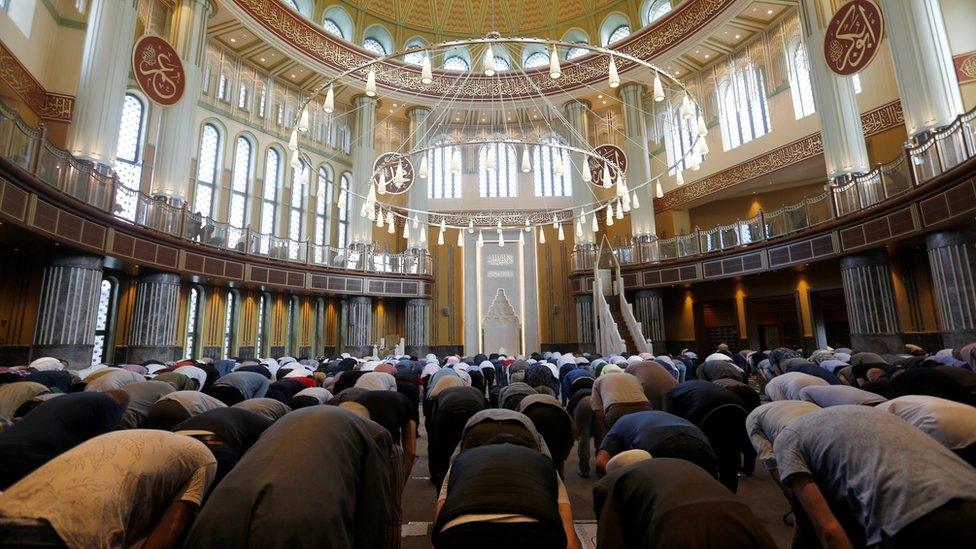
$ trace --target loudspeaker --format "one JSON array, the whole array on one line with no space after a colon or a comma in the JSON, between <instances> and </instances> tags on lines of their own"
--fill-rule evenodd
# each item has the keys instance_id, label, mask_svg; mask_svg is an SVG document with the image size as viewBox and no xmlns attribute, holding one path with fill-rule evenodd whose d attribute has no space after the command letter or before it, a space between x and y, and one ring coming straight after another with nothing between
<instances>
[{"instance_id":1,"label":"loudspeaker","mask_svg":"<svg viewBox=\"0 0 976 549\"><path fill-rule=\"evenodd\" d=\"M441 310L442 315L446 317L450 316L450 308L445 306Z\"/></svg>"}]
</instances>

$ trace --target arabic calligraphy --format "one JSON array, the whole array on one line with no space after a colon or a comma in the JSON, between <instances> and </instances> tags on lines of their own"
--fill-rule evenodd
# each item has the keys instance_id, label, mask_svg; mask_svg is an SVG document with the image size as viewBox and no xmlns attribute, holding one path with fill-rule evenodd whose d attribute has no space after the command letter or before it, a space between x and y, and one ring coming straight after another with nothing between
<instances>
[{"instance_id":1,"label":"arabic calligraphy","mask_svg":"<svg viewBox=\"0 0 976 549\"><path fill-rule=\"evenodd\" d=\"M178 102L182 97L185 87L185 75L182 63L177 53L170 44L160 37L147 35L139 39L133 48L132 61L132 68L136 79L141 89L153 102L163 106L169 106Z\"/></svg>"},{"instance_id":2,"label":"arabic calligraphy","mask_svg":"<svg viewBox=\"0 0 976 549\"><path fill-rule=\"evenodd\" d=\"M409 158L399 153L392 152L388 152L379 156L374 163L373 169L377 183L380 179L385 181L385 192L391 194L401 194L407 191L412 185L414 178L414 168Z\"/></svg>"},{"instance_id":3,"label":"arabic calligraphy","mask_svg":"<svg viewBox=\"0 0 976 549\"><path fill-rule=\"evenodd\" d=\"M610 178L616 182L618 169L626 173L627 163L626 155L623 150L615 145L609 144L605 144L595 148L595 153L606 160L598 160L593 157L589 157L590 163L591 181L593 185L599 186L603 185L603 172L604 164L608 166Z\"/></svg>"},{"instance_id":4,"label":"arabic calligraphy","mask_svg":"<svg viewBox=\"0 0 976 549\"><path fill-rule=\"evenodd\" d=\"M879 7L871 0L853 0L839 8L828 25L824 41L824 54L828 67L837 74L847 76L860 72L870 64L879 49L884 30L883 17Z\"/></svg>"}]
</instances>

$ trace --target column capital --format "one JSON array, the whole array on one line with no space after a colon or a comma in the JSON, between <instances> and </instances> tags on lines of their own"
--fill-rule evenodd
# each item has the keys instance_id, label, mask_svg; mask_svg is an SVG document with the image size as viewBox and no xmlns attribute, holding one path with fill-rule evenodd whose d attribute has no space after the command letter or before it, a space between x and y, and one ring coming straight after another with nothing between
<instances>
[{"instance_id":1,"label":"column capital","mask_svg":"<svg viewBox=\"0 0 976 549\"><path fill-rule=\"evenodd\" d=\"M418 117L424 117L429 116L432 111L431 108L423 106L414 106L409 108L406 112L407 116L411 118Z\"/></svg>"},{"instance_id":2,"label":"column capital","mask_svg":"<svg viewBox=\"0 0 976 549\"><path fill-rule=\"evenodd\" d=\"M371 105L375 108L379 108L380 104L380 99L377 97L371 97L364 94L357 94L352 98L352 102L354 106L358 108Z\"/></svg>"},{"instance_id":3,"label":"column capital","mask_svg":"<svg viewBox=\"0 0 976 549\"><path fill-rule=\"evenodd\" d=\"M592 107L592 105L589 100L583 99L572 99L563 103L562 107L565 111L569 112L583 110L584 112Z\"/></svg>"},{"instance_id":4,"label":"column capital","mask_svg":"<svg viewBox=\"0 0 976 549\"><path fill-rule=\"evenodd\" d=\"M623 100L624 94L637 93L639 98L646 93L647 88L646 85L640 82L626 82L628 83L621 84L618 89L618 96Z\"/></svg>"},{"instance_id":5,"label":"column capital","mask_svg":"<svg viewBox=\"0 0 976 549\"><path fill-rule=\"evenodd\" d=\"M848 256L841 259L840 268L842 270L852 269L861 267L879 265L889 265L889 258L887 252L884 248L875 248L860 253L856 255Z\"/></svg>"}]
</instances>

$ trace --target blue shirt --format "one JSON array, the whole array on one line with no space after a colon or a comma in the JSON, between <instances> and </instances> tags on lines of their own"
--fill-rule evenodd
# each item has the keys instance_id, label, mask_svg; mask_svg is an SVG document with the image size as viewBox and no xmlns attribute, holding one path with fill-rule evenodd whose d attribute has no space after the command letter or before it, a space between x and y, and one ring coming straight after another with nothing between
<instances>
[{"instance_id":1,"label":"blue shirt","mask_svg":"<svg viewBox=\"0 0 976 549\"><path fill-rule=\"evenodd\" d=\"M656 447L669 438L681 435L690 436L708 444L708 439L700 429L690 422L677 416L661 411L646 411L628 414L617 420L604 438L600 448L613 455L629 449L641 449L653 454Z\"/></svg>"}]
</instances>

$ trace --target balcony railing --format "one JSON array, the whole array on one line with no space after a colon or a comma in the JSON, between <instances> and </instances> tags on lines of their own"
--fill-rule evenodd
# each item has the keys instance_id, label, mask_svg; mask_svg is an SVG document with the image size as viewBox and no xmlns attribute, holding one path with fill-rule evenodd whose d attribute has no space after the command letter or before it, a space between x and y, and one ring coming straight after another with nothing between
<instances>
[{"instance_id":1,"label":"balcony railing","mask_svg":"<svg viewBox=\"0 0 976 549\"><path fill-rule=\"evenodd\" d=\"M0 102L0 155L33 174L48 186L127 222L205 246L252 256L264 257L298 265L313 265L354 271L409 275L432 275L433 267L430 255L424 251L413 251L397 254L378 251L369 246L346 249L300 241L255 232L192 213L184 206L175 206L162 197L152 197L126 186L112 170L101 169L92 163L74 158L69 152L56 146L47 139L43 127L32 128L23 121L17 112Z\"/></svg>"},{"instance_id":2,"label":"balcony railing","mask_svg":"<svg viewBox=\"0 0 976 549\"><path fill-rule=\"evenodd\" d=\"M866 174L844 177L827 185L823 194L768 212L761 211L754 217L706 229L697 228L692 233L668 238L635 238L613 249L620 264L655 263L733 249L778 238L882 204L914 188L923 186L926 182L976 155L976 108L961 115L952 124L920 136L905 145L903 154L887 163L879 165ZM596 249L579 248L572 252L571 262L574 272L591 270L596 256Z\"/></svg>"}]
</instances>

